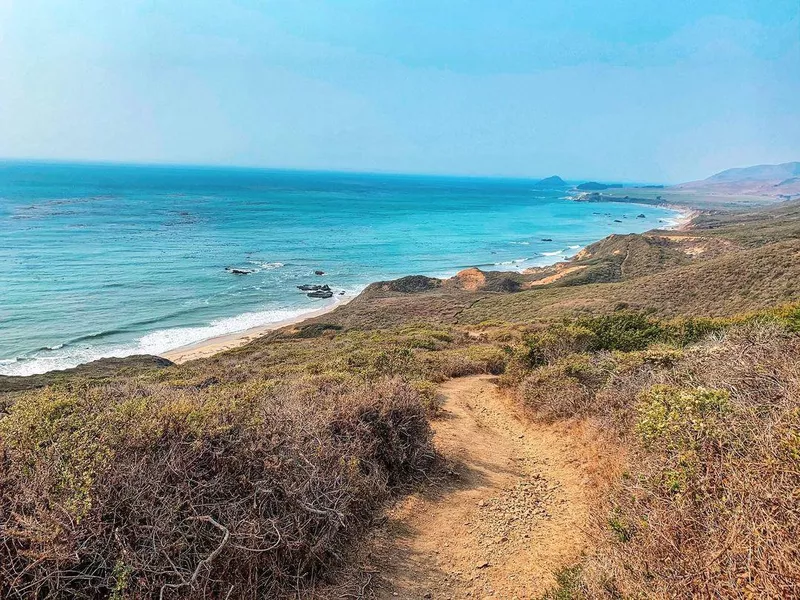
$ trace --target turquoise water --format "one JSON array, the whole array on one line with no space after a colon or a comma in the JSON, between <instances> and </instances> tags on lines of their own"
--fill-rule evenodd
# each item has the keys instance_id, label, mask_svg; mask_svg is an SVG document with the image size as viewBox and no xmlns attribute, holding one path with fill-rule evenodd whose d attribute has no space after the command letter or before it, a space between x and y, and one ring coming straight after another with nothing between
<instances>
[{"instance_id":1,"label":"turquoise water","mask_svg":"<svg viewBox=\"0 0 800 600\"><path fill-rule=\"evenodd\" d=\"M23 375L70 367L100 357L163 352L206 339L293 317L332 301L309 299L295 287L305 283L328 283L341 299L356 294L369 282L411 274L450 275L467 266L511 270L552 263L609 234L643 231L675 218L672 210L616 204L582 204L567 200L563 190L536 190L532 181L233 169L25 163L0 163L0 374ZM249 275L233 275L225 267L251 270Z\"/></svg>"}]
</instances>

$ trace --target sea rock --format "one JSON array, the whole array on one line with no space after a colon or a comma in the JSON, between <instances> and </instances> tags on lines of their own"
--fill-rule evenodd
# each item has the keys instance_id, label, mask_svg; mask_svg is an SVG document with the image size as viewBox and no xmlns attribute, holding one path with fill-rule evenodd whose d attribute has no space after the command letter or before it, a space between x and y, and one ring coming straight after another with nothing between
<instances>
[{"instance_id":1,"label":"sea rock","mask_svg":"<svg viewBox=\"0 0 800 600\"><path fill-rule=\"evenodd\" d=\"M302 291L331 291L330 285L324 284L326 285L305 284L297 286L297 288Z\"/></svg>"},{"instance_id":2,"label":"sea rock","mask_svg":"<svg viewBox=\"0 0 800 600\"><path fill-rule=\"evenodd\" d=\"M622 223L622 221L618 219L615 219L614 222L617 223Z\"/></svg>"},{"instance_id":3,"label":"sea rock","mask_svg":"<svg viewBox=\"0 0 800 600\"><path fill-rule=\"evenodd\" d=\"M551 238L542 238L541 241L544 242L551 242L554 240Z\"/></svg>"},{"instance_id":4,"label":"sea rock","mask_svg":"<svg viewBox=\"0 0 800 600\"><path fill-rule=\"evenodd\" d=\"M636 218L646 218L646 215L642 213L640 214L638 214Z\"/></svg>"},{"instance_id":5,"label":"sea rock","mask_svg":"<svg viewBox=\"0 0 800 600\"><path fill-rule=\"evenodd\" d=\"M557 188L566 187L566 183L560 176L554 175L555 176L548 177L539 181L534 184L534 187L539 188Z\"/></svg>"},{"instance_id":6,"label":"sea rock","mask_svg":"<svg viewBox=\"0 0 800 600\"><path fill-rule=\"evenodd\" d=\"M615 188L621 188L623 184L606 184L595 182L586 182L577 186L576 189L583 191L600 191Z\"/></svg>"},{"instance_id":7,"label":"sea rock","mask_svg":"<svg viewBox=\"0 0 800 600\"><path fill-rule=\"evenodd\" d=\"M241 269L229 267L226 267L225 270L233 274L238 275L244 275L252 273L253 271L245 269Z\"/></svg>"},{"instance_id":8,"label":"sea rock","mask_svg":"<svg viewBox=\"0 0 800 600\"><path fill-rule=\"evenodd\" d=\"M321 270L315 270L314 273L319 276L325 275L325 272Z\"/></svg>"},{"instance_id":9,"label":"sea rock","mask_svg":"<svg viewBox=\"0 0 800 600\"><path fill-rule=\"evenodd\" d=\"M311 292L307 294L308 297L313 298L325 299L333 297L333 292L329 290L317 290Z\"/></svg>"}]
</instances>

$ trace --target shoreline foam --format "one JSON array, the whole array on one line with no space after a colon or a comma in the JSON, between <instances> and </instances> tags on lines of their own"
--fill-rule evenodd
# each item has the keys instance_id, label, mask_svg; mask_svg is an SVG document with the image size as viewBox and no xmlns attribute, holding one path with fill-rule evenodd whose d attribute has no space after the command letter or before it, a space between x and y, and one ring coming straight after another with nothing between
<instances>
[{"instance_id":1,"label":"shoreline foam","mask_svg":"<svg viewBox=\"0 0 800 600\"><path fill-rule=\"evenodd\" d=\"M352 300L356 296L350 296L346 298L336 298L334 302L319 309L312 310L287 319L254 327L243 331L231 333L206 339L162 353L158 355L178 364L202 358L206 358L222 352L242 346L266 333L280 329L287 326L301 323L309 319L321 316L330 312Z\"/></svg>"}]
</instances>

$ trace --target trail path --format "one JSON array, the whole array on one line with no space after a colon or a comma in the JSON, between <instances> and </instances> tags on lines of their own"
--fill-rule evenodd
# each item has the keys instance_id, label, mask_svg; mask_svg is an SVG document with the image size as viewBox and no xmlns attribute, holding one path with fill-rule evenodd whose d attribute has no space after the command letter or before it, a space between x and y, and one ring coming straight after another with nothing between
<instances>
[{"instance_id":1,"label":"trail path","mask_svg":"<svg viewBox=\"0 0 800 600\"><path fill-rule=\"evenodd\" d=\"M470 377L451 380L441 388L445 396L444 416L434 423L436 448L455 465L456 476L426 492L408 498L390 513L384 538L376 552L375 594L377 598L430 599L492 598L513 599L535 598L555 582L552 572L576 562L586 545L584 533L589 511L590 479L587 475L585 455L571 438L554 429L526 423L488 377Z\"/></svg>"}]
</instances>

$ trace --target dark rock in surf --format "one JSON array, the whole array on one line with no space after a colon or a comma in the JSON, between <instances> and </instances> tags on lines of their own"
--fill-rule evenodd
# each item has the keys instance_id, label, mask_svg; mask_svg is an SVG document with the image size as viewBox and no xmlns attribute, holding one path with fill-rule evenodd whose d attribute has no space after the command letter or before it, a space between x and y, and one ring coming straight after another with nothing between
<instances>
[{"instance_id":1,"label":"dark rock in surf","mask_svg":"<svg viewBox=\"0 0 800 600\"><path fill-rule=\"evenodd\" d=\"M316 270L315 269L314 274L320 276L325 275L325 272L321 270Z\"/></svg>"},{"instance_id":2,"label":"dark rock in surf","mask_svg":"<svg viewBox=\"0 0 800 600\"><path fill-rule=\"evenodd\" d=\"M297 289L304 291L331 291L330 285L324 284L326 285L304 284L297 286Z\"/></svg>"},{"instance_id":3,"label":"dark rock in surf","mask_svg":"<svg viewBox=\"0 0 800 600\"><path fill-rule=\"evenodd\" d=\"M551 238L542 238L541 241L544 242L551 242L554 240Z\"/></svg>"},{"instance_id":4,"label":"dark rock in surf","mask_svg":"<svg viewBox=\"0 0 800 600\"><path fill-rule=\"evenodd\" d=\"M333 292L328 290L316 290L318 291L313 291L307 294L308 297L312 298L325 299L333 297Z\"/></svg>"}]
</instances>

